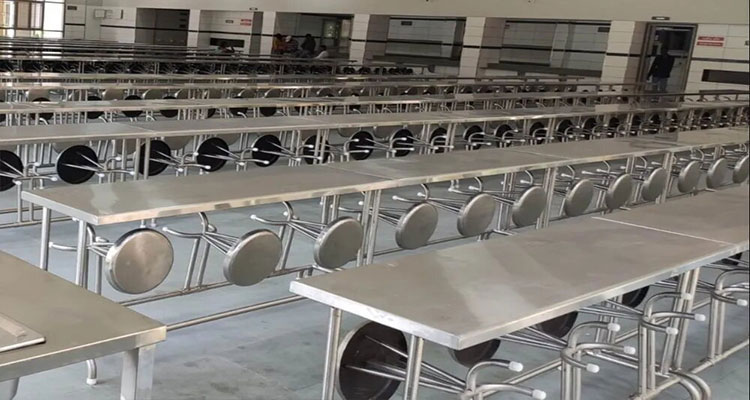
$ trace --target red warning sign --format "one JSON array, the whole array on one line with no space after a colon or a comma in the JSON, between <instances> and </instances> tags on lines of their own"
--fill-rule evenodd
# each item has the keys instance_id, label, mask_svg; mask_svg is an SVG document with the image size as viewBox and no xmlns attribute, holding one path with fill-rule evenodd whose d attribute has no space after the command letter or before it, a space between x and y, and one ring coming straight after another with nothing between
<instances>
[{"instance_id":1,"label":"red warning sign","mask_svg":"<svg viewBox=\"0 0 750 400\"><path fill-rule=\"evenodd\" d=\"M698 36L696 45L701 46L720 47L724 46L725 37L721 36Z\"/></svg>"}]
</instances>

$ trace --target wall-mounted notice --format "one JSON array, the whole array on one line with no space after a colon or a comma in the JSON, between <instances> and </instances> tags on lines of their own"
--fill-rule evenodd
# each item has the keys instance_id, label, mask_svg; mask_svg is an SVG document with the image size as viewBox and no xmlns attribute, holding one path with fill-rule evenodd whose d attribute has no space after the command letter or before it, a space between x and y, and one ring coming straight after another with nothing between
<instances>
[{"instance_id":1,"label":"wall-mounted notice","mask_svg":"<svg viewBox=\"0 0 750 400\"><path fill-rule=\"evenodd\" d=\"M725 37L721 36L698 36L697 40L696 45L701 46L720 47L724 47Z\"/></svg>"},{"instance_id":2,"label":"wall-mounted notice","mask_svg":"<svg viewBox=\"0 0 750 400\"><path fill-rule=\"evenodd\" d=\"M240 25L247 26L251 26L252 24L252 19L241 19L240 21Z\"/></svg>"}]
</instances>

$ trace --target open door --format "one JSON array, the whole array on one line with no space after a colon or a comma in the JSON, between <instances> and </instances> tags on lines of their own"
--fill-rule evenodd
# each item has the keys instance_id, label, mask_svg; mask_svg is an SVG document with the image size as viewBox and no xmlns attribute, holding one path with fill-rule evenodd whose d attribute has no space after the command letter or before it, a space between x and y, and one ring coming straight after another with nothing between
<instances>
[{"instance_id":1,"label":"open door","mask_svg":"<svg viewBox=\"0 0 750 400\"><path fill-rule=\"evenodd\" d=\"M670 56L674 57L674 64L667 85L667 92L682 92L686 86L696 27L695 25L685 25L658 23L648 23L641 58L638 78L640 82L647 82L648 73L654 60L665 48Z\"/></svg>"}]
</instances>

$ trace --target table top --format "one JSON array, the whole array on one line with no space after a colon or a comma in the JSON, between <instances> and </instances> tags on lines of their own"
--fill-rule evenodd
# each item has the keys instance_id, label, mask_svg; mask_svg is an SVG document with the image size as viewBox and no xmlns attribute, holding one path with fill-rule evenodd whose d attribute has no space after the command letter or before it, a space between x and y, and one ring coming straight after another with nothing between
<instances>
[{"instance_id":1,"label":"table top","mask_svg":"<svg viewBox=\"0 0 750 400\"><path fill-rule=\"evenodd\" d=\"M587 218L558 224L545 229L396 259L390 261L291 282L290 290L294 293L438 344L460 350L616 296L734 254L743 246L747 250L747 232L730 238L731 244L603 220ZM709 219L714 216L702 213L701 207L694 206L690 214ZM737 207L724 208L722 212L737 215ZM660 206L647 206L656 211Z\"/></svg>"},{"instance_id":2,"label":"table top","mask_svg":"<svg viewBox=\"0 0 750 400\"><path fill-rule=\"evenodd\" d=\"M255 170L251 173L245 172L225 172L214 174L101 184L70 186L26 192L22 193L23 199L94 225L100 225L189 214L311 198L381 189L387 186L387 179L321 166L292 167L284 166Z\"/></svg>"},{"instance_id":3,"label":"table top","mask_svg":"<svg viewBox=\"0 0 750 400\"><path fill-rule=\"evenodd\" d=\"M733 127L729 128L722 128L692 131L686 131L667 133L651 136L649 138L655 141L674 145L677 144L688 146L697 146L706 147L731 144L740 144L747 143L750 138L747 127Z\"/></svg>"},{"instance_id":4,"label":"table top","mask_svg":"<svg viewBox=\"0 0 750 400\"><path fill-rule=\"evenodd\" d=\"M520 146L512 148L520 152L555 157L567 160L574 160L578 163L589 163L619 159L631 156L647 156L682 150L683 146L678 143L668 143L651 140L647 137L638 137L636 138L621 138L578 141L529 146Z\"/></svg>"},{"instance_id":5,"label":"table top","mask_svg":"<svg viewBox=\"0 0 750 400\"><path fill-rule=\"evenodd\" d=\"M421 155L398 159L382 159L299 167L281 166L247 172L226 172L215 174L101 184L80 185L24 191L22 199L94 225L100 225L187 214L312 198L329 195L386 189L451 180L494 175L633 156L656 154L682 149L681 144L676 147L646 139L629 139L625 138L508 148L454 152L443 154ZM587 152L581 151L576 159L576 145L584 148ZM554 149L544 154L546 148Z\"/></svg>"},{"instance_id":6,"label":"table top","mask_svg":"<svg viewBox=\"0 0 750 400\"><path fill-rule=\"evenodd\" d=\"M644 207L624 212L620 212L597 218L603 220L663 231L676 234L731 244L738 244L737 239L744 237L743 247L747 248L750 225L750 204L747 185L740 186L724 189L708 195L700 195L671 200L658 207Z\"/></svg>"},{"instance_id":7,"label":"table top","mask_svg":"<svg viewBox=\"0 0 750 400\"><path fill-rule=\"evenodd\" d=\"M6 146L41 143L112 139L154 138L176 136L190 136L206 134L219 135L224 134L274 132L296 130L336 129L381 126L433 125L457 123L466 124L533 119L570 118L604 114L636 113L679 110L679 103L665 103L653 105L599 105L592 107L558 107L523 109L443 112L383 113L314 116L284 116L269 118L244 118L185 120L171 120L151 122L139 122L13 126L0 128L0 145ZM745 104L741 102L705 102L706 107L713 108L727 107L726 103Z\"/></svg>"},{"instance_id":8,"label":"table top","mask_svg":"<svg viewBox=\"0 0 750 400\"><path fill-rule=\"evenodd\" d=\"M479 80L470 82L410 80L393 82L381 81L335 82L294 82L218 83L203 82L191 83L142 83L133 83L53 82L41 82L37 83L23 82L0 82L0 89L18 90L39 89L80 90L89 90L110 88L115 89L235 89L268 89L275 88L287 90L320 88L324 87L339 88L353 88L358 87L362 88L427 87L440 87L444 88L457 87L480 87L489 86L524 87L529 85L551 87L567 87L571 86L602 87L606 86L619 87L637 87L643 85L639 83L607 82L521 82L517 80L501 82L488 82Z\"/></svg>"},{"instance_id":9,"label":"table top","mask_svg":"<svg viewBox=\"0 0 750 400\"><path fill-rule=\"evenodd\" d=\"M166 325L133 311L7 254L0 251L0 312L45 336L45 343L0 353L0 382L86 360L129 350L163 341L166 337Z\"/></svg>"},{"instance_id":10,"label":"table top","mask_svg":"<svg viewBox=\"0 0 750 400\"><path fill-rule=\"evenodd\" d=\"M331 163L326 166L332 169L347 171L386 178L391 182L393 187L398 187L469 178L504 174L513 172L554 167L569 164L566 160L558 157L529 153L508 148L502 149L485 149L468 152L461 151L434 155L423 155L411 156L406 158L369 160L345 163Z\"/></svg>"}]
</instances>

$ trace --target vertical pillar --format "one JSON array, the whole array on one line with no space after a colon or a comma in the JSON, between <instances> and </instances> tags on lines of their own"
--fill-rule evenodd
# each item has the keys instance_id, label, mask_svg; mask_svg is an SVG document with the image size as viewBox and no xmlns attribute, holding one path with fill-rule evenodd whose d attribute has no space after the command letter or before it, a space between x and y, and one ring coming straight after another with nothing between
<instances>
[{"instance_id":1,"label":"vertical pillar","mask_svg":"<svg viewBox=\"0 0 750 400\"><path fill-rule=\"evenodd\" d=\"M260 43L260 54L265 55L271 54L273 40L273 36L276 32L276 12L263 12L262 15L261 38Z\"/></svg>"},{"instance_id":2,"label":"vertical pillar","mask_svg":"<svg viewBox=\"0 0 750 400\"><path fill-rule=\"evenodd\" d=\"M490 63L498 62L500 55L500 50L502 43L505 23L505 19L499 18L477 17L468 17L466 20L466 26L463 39L463 49L461 53L459 73L460 76L479 76L484 74L484 71Z\"/></svg>"},{"instance_id":3,"label":"vertical pillar","mask_svg":"<svg viewBox=\"0 0 750 400\"><path fill-rule=\"evenodd\" d=\"M385 51L388 32L389 16L381 15L355 14L353 19L350 46L350 58L360 63L366 63L373 60L376 55L384 55Z\"/></svg>"},{"instance_id":4,"label":"vertical pillar","mask_svg":"<svg viewBox=\"0 0 750 400\"><path fill-rule=\"evenodd\" d=\"M645 36L646 22L626 21L612 21L609 34L606 53L604 61L601 80L610 82L614 81L619 82L635 82L638 76L638 71L641 54Z\"/></svg>"},{"instance_id":5,"label":"vertical pillar","mask_svg":"<svg viewBox=\"0 0 750 400\"><path fill-rule=\"evenodd\" d=\"M199 40L200 30L201 10L199 9L190 9L188 29L188 33L187 44L188 47L200 47Z\"/></svg>"}]
</instances>

